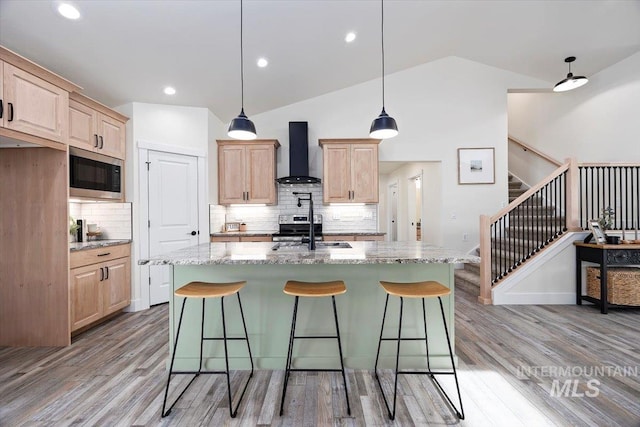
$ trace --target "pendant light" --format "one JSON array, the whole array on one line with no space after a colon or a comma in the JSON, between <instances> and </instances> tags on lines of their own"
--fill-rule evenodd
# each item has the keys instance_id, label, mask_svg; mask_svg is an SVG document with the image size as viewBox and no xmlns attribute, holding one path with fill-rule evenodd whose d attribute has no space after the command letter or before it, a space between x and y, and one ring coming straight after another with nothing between
<instances>
[{"instance_id":1,"label":"pendant light","mask_svg":"<svg viewBox=\"0 0 640 427\"><path fill-rule=\"evenodd\" d=\"M382 110L379 116L372 122L370 130L370 137L377 139L386 139L394 137L398 134L398 131L396 121L386 113L384 105L385 98L384 73L384 0L381 0L381 7L382 11L381 16L381 24L382 32L381 30L382 72Z\"/></svg>"},{"instance_id":2,"label":"pendant light","mask_svg":"<svg viewBox=\"0 0 640 427\"><path fill-rule=\"evenodd\" d=\"M564 59L565 62L569 64L569 72L566 78L556 84L553 90L555 92L563 92L571 90L580 87L584 85L588 82L587 78L583 76L574 76L571 72L571 63L575 61L576 57L571 56Z\"/></svg>"},{"instance_id":3,"label":"pendant light","mask_svg":"<svg viewBox=\"0 0 640 427\"><path fill-rule=\"evenodd\" d=\"M235 139L244 140L251 140L256 138L256 131L255 126L251 120L245 115L244 108L244 79L243 56L243 2L240 0L240 32L241 76L241 111L239 115L231 121L228 131L228 136Z\"/></svg>"}]
</instances>

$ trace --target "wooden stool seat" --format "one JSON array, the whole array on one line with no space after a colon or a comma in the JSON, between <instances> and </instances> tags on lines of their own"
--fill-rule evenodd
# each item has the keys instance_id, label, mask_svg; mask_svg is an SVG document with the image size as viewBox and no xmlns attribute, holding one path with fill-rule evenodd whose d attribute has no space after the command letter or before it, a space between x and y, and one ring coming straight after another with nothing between
<instances>
[{"instance_id":1,"label":"wooden stool seat","mask_svg":"<svg viewBox=\"0 0 640 427\"><path fill-rule=\"evenodd\" d=\"M301 297L322 297L333 296L346 293L346 287L343 281L340 280L327 282L311 282L293 281L291 280L286 282L283 292L289 295Z\"/></svg>"},{"instance_id":2,"label":"wooden stool seat","mask_svg":"<svg viewBox=\"0 0 640 427\"><path fill-rule=\"evenodd\" d=\"M404 283L380 281L381 285L388 294L400 297L413 298L435 298L449 295L451 291L449 288L436 281L426 281L420 282Z\"/></svg>"},{"instance_id":3,"label":"wooden stool seat","mask_svg":"<svg viewBox=\"0 0 640 427\"><path fill-rule=\"evenodd\" d=\"M210 298L223 297L235 294L244 287L247 281L239 281L241 282L225 283L199 282L191 282L174 291L175 296L189 298Z\"/></svg>"}]
</instances>

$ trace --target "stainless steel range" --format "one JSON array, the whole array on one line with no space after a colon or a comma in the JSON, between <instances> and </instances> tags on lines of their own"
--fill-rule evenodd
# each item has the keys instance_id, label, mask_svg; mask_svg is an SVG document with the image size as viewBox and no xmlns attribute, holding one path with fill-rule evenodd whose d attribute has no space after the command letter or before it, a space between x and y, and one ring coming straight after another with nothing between
<instances>
[{"instance_id":1,"label":"stainless steel range","mask_svg":"<svg viewBox=\"0 0 640 427\"><path fill-rule=\"evenodd\" d=\"M308 215L279 215L278 219L279 227L279 232L272 236L274 242L303 242L303 239L308 241L309 231L309 223L310 223ZM315 239L317 241L322 240L322 215L318 214L313 214L313 223Z\"/></svg>"}]
</instances>

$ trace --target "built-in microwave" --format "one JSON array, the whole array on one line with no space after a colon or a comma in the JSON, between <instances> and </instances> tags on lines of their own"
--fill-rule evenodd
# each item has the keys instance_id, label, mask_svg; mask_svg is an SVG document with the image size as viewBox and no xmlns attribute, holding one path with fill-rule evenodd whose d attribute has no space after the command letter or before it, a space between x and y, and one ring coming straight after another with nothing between
<instances>
[{"instance_id":1,"label":"built-in microwave","mask_svg":"<svg viewBox=\"0 0 640 427\"><path fill-rule=\"evenodd\" d=\"M69 166L70 182L69 195L72 197L79 197L101 199L122 199L123 181L122 183L123 171L123 160L110 157L73 147L69 147Z\"/></svg>"}]
</instances>

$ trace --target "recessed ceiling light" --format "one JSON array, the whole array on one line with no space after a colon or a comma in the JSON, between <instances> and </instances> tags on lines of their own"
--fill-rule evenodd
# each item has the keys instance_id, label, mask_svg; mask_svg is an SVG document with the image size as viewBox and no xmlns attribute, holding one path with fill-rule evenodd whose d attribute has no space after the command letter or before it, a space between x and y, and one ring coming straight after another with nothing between
<instances>
[{"instance_id":1,"label":"recessed ceiling light","mask_svg":"<svg viewBox=\"0 0 640 427\"><path fill-rule=\"evenodd\" d=\"M167 95L174 95L176 92L175 88L167 86L167 87L164 88L164 93Z\"/></svg>"},{"instance_id":2,"label":"recessed ceiling light","mask_svg":"<svg viewBox=\"0 0 640 427\"><path fill-rule=\"evenodd\" d=\"M268 60L265 58L259 58L257 61L257 65L262 68L266 67L268 64Z\"/></svg>"},{"instance_id":3,"label":"recessed ceiling light","mask_svg":"<svg viewBox=\"0 0 640 427\"><path fill-rule=\"evenodd\" d=\"M61 3L58 7L58 12L64 17L71 20L76 20L80 18L80 13L77 8L70 4L66 3Z\"/></svg>"},{"instance_id":4,"label":"recessed ceiling light","mask_svg":"<svg viewBox=\"0 0 640 427\"><path fill-rule=\"evenodd\" d=\"M354 32L348 32L345 37L345 41L348 43L353 42L356 38L356 33Z\"/></svg>"}]
</instances>

